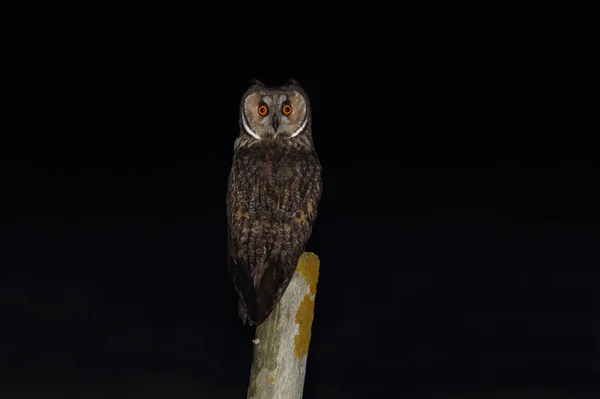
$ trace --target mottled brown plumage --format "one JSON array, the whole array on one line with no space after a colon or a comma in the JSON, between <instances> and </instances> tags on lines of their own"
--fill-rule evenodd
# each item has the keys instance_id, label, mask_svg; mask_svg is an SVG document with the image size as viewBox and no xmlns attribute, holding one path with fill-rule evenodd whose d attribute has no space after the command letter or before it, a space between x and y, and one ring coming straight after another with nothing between
<instances>
[{"instance_id":1,"label":"mottled brown plumage","mask_svg":"<svg viewBox=\"0 0 600 399\"><path fill-rule=\"evenodd\" d=\"M230 276L239 295L239 314L242 320L256 326L263 322L277 304L292 278L299 258L305 248L311 233L321 195L321 167L312 142L310 118L310 103L305 93L296 82L277 88L269 88L257 82L242 97L240 113L240 134L234 145L235 152L229 179L227 198L229 269ZM257 109L262 105L268 108L268 115L261 115Z\"/></svg>"}]
</instances>

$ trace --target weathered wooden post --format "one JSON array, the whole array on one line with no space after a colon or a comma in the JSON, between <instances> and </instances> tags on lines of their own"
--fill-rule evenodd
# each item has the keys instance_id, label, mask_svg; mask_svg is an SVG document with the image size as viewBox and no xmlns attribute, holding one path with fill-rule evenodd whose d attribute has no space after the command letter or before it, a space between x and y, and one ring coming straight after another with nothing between
<instances>
[{"instance_id":1,"label":"weathered wooden post","mask_svg":"<svg viewBox=\"0 0 600 399\"><path fill-rule=\"evenodd\" d=\"M319 272L319 256L306 252L300 257L296 271L289 285L278 304L266 320L256 328L254 352L247 398L252 399L302 399L314 311L315 298Z\"/></svg>"}]
</instances>

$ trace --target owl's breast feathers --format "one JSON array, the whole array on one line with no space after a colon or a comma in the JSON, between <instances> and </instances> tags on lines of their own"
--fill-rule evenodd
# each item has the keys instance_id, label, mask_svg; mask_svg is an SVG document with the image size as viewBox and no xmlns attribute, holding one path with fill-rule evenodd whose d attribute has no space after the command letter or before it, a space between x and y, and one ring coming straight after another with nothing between
<instances>
[{"instance_id":1,"label":"owl's breast feathers","mask_svg":"<svg viewBox=\"0 0 600 399\"><path fill-rule=\"evenodd\" d=\"M230 274L240 298L240 316L254 324L260 324L270 313L287 287L311 233L321 195L321 167L313 149L288 151L279 147L255 146L241 149L235 155L229 180L227 200Z\"/></svg>"}]
</instances>

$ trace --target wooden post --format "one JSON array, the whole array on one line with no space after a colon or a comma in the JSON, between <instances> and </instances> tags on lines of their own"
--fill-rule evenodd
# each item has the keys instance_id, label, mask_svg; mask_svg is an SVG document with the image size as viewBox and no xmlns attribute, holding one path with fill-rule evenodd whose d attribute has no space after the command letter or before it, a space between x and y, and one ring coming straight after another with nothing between
<instances>
[{"instance_id":1,"label":"wooden post","mask_svg":"<svg viewBox=\"0 0 600 399\"><path fill-rule=\"evenodd\" d=\"M308 351L310 342L312 325L314 314L314 304L319 272L319 259L316 254L305 252L301 256L295 273L288 287L274 310L264 322L256 328L256 334L251 375L247 399L302 399Z\"/></svg>"}]
</instances>

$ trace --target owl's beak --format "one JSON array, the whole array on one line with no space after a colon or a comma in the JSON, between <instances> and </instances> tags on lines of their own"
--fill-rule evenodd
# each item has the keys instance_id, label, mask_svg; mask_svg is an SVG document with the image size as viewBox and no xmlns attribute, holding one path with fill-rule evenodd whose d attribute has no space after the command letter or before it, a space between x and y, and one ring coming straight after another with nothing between
<instances>
[{"instance_id":1,"label":"owl's beak","mask_svg":"<svg viewBox=\"0 0 600 399\"><path fill-rule=\"evenodd\" d=\"M274 130L275 134L277 131L277 129L279 125L279 119L277 117L273 117L272 126Z\"/></svg>"}]
</instances>

